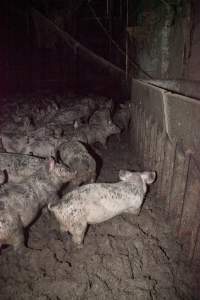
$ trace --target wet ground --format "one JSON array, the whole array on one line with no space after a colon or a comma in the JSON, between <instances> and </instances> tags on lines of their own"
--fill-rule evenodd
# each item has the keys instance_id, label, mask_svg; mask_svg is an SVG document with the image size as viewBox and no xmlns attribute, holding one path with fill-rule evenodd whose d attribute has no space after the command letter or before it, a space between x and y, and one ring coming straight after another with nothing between
<instances>
[{"instance_id":1,"label":"wet ground","mask_svg":"<svg viewBox=\"0 0 200 300\"><path fill-rule=\"evenodd\" d=\"M140 217L126 214L116 217L111 220L98 225L90 226L86 235L83 249L77 249L68 234L63 238L59 233L57 223L45 210L37 221L30 229L28 243L29 249L23 250L21 254L17 254L11 249L5 249L0 257L0 300L33 300L38 299L42 300L103 299L163 300L190 299L195 299L193 295L195 283L191 271L184 262L181 246L173 237L169 226L165 223L160 204L156 202L152 189L146 199ZM109 142L107 150L99 148L98 152L103 160L103 165L98 180L100 182L116 181L119 168L133 169L137 167L130 152L127 137L123 137L120 143L114 136Z\"/></svg>"}]
</instances>

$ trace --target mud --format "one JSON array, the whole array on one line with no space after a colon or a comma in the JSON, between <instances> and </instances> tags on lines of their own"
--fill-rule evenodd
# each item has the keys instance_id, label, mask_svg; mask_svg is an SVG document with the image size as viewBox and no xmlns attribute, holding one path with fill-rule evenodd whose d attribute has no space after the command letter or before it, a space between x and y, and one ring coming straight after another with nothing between
<instances>
[{"instance_id":1,"label":"mud","mask_svg":"<svg viewBox=\"0 0 200 300\"><path fill-rule=\"evenodd\" d=\"M153 189L146 199L140 217L126 214L116 217L111 220L98 225L90 226L86 235L83 249L77 249L71 240L71 236L67 234L63 236L59 233L58 225L46 210L30 228L28 242L29 248L23 249L21 253L16 254L11 248L4 249L0 256L0 300L37 300L108 299L158 300L195 299L194 294L197 284L190 268L186 265L180 244L176 242L171 233L170 226L166 224L161 209L162 205L154 202ZM103 165L97 181L101 182L112 182L117 180L117 174L120 168L137 169L137 165L129 151L128 140L125 135L120 143L116 138L110 138L107 150L99 148L97 153L102 157Z\"/></svg>"}]
</instances>

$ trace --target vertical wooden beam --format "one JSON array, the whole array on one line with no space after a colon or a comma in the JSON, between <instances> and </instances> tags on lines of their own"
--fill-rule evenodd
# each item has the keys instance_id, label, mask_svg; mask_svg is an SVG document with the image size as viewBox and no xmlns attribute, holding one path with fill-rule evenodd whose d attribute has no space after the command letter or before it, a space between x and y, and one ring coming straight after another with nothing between
<instances>
[{"instance_id":1,"label":"vertical wooden beam","mask_svg":"<svg viewBox=\"0 0 200 300\"><path fill-rule=\"evenodd\" d=\"M189 167L187 181L185 194L182 212L181 218L181 222L179 230L179 236L183 244L183 248L191 261L194 256L195 250L197 245L197 241L200 223L199 217L200 209L200 204L199 200L200 190L199 179L200 181L200 171L198 167L196 162L193 157L191 157Z\"/></svg>"},{"instance_id":2,"label":"vertical wooden beam","mask_svg":"<svg viewBox=\"0 0 200 300\"><path fill-rule=\"evenodd\" d=\"M190 159L190 155L185 155L182 146L181 147L179 143L176 148L175 160L174 165L174 169L172 179L172 186L171 191L169 194L170 201L169 210L169 214L173 228L173 233L177 236L178 225L179 226L180 226L182 210L183 207L184 197L186 187L188 172L189 165Z\"/></svg>"},{"instance_id":3,"label":"vertical wooden beam","mask_svg":"<svg viewBox=\"0 0 200 300\"><path fill-rule=\"evenodd\" d=\"M161 188L161 192L160 197L165 206L166 215L169 211L169 206L170 200L168 196L170 194L172 182L172 178L174 169L175 156L176 150L176 140L170 140L168 136L166 136L166 139L164 151L164 156L163 167L161 176L162 176Z\"/></svg>"}]
</instances>

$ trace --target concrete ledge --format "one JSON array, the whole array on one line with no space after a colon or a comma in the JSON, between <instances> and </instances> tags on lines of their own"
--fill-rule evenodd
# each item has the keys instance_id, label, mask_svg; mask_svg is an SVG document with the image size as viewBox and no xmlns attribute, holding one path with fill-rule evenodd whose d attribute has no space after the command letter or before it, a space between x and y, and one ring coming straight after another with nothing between
<instances>
[{"instance_id":1,"label":"concrete ledge","mask_svg":"<svg viewBox=\"0 0 200 300\"><path fill-rule=\"evenodd\" d=\"M132 98L132 103L143 109L147 115L152 116L154 120L159 124L160 130L164 129L168 135L171 140L176 139L178 143L182 143L184 150L189 150L196 153L200 146L200 101L196 99L191 98L170 92L169 92L162 88L154 86L144 81L132 79L132 92L131 90Z\"/></svg>"},{"instance_id":2,"label":"concrete ledge","mask_svg":"<svg viewBox=\"0 0 200 300\"><path fill-rule=\"evenodd\" d=\"M185 150L189 149L196 153L200 146L200 102L197 100L179 95L170 93L167 93L166 98L166 102L168 121L168 133L171 138L176 138L178 141L183 143Z\"/></svg>"}]
</instances>

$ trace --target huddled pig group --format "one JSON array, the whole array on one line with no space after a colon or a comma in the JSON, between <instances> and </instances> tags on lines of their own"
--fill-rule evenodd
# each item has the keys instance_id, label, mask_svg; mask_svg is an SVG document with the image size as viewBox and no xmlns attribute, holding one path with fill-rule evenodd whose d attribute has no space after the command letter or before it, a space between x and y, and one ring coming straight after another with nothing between
<instances>
[{"instance_id":1,"label":"huddled pig group","mask_svg":"<svg viewBox=\"0 0 200 300\"><path fill-rule=\"evenodd\" d=\"M68 231L72 234L74 242L81 245L83 241L85 231L88 224L100 223L124 212L138 214L140 210L148 185L155 181L155 172L133 172L126 170L119 170L119 181L115 183L95 183L97 176L97 163L92 154L95 150L89 151L94 144L99 143L104 147L106 147L108 137L115 134L119 136L120 132L128 129L130 118L130 104L124 104L116 108L112 100L104 97L87 97L83 98L77 97L57 97L53 99L34 97L12 101L2 100L2 114L0 134L1 139L0 148L0 245L12 245L15 249L19 249L25 244L24 235L24 229L34 221L41 210L46 206L59 222L61 231Z\"/></svg>"}]
</instances>

